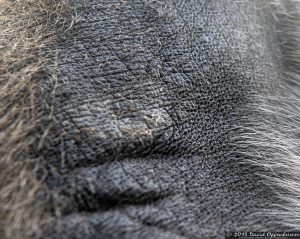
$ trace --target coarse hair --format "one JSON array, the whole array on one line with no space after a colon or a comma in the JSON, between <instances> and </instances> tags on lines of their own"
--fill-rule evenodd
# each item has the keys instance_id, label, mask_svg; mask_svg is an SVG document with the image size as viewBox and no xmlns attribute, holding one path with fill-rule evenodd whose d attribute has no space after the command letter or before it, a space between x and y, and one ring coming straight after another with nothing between
<instances>
[{"instance_id":1,"label":"coarse hair","mask_svg":"<svg viewBox=\"0 0 300 239\"><path fill-rule=\"evenodd\" d=\"M282 69L278 79L266 79L262 84L262 91L258 90L253 94L253 98L244 110L247 119L242 120L242 129L240 129L241 134L236 136L235 141L243 159L243 163L250 164L256 167L260 168L258 177L263 183L272 188L272 192L275 194L276 202L272 206L273 210L260 210L261 213L279 221L281 225L292 230L300 230L300 0L271 0L269 1L263 1L263 7L268 8L272 14L272 22L271 26L276 44L279 48L279 58Z\"/></svg>"},{"instance_id":2,"label":"coarse hair","mask_svg":"<svg viewBox=\"0 0 300 239\"><path fill-rule=\"evenodd\" d=\"M0 238L23 238L31 238L38 233L38 226L43 220L59 213L59 208L55 203L55 194L50 191L45 184L36 179L32 172L33 161L40 157L39 153L43 148L52 124L51 109L41 110L48 105L43 100L55 93L55 54L51 52L46 53L42 50L55 39L61 33L65 32L78 18L75 10L70 8L67 0L0 0L0 171ZM50 81L54 86L50 91L44 87ZM44 112L50 112L46 116Z\"/></svg>"}]
</instances>

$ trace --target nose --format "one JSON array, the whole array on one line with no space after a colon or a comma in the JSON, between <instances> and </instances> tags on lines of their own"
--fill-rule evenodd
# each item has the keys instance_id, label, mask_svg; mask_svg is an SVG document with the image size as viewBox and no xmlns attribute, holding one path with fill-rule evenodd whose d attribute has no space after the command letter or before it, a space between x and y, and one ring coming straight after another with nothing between
<instances>
[{"instance_id":1,"label":"nose","mask_svg":"<svg viewBox=\"0 0 300 239\"><path fill-rule=\"evenodd\" d=\"M108 211L115 208L130 205L147 205L166 197L170 191L172 178L169 173L163 173L163 177L157 174L161 174L161 170L155 167L152 163L138 162L132 162L128 159L121 162L114 162L95 167L82 168L78 169L67 175L55 176L49 182L49 186L70 200L69 206L77 208L78 211L92 212L97 211Z\"/></svg>"}]
</instances>

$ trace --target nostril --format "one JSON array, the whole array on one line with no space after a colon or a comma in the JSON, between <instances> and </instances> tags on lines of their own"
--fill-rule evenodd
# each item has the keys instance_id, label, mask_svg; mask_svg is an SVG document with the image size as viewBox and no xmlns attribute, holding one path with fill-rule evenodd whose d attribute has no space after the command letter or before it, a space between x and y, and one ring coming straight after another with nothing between
<instances>
[{"instance_id":1,"label":"nostril","mask_svg":"<svg viewBox=\"0 0 300 239\"><path fill-rule=\"evenodd\" d=\"M150 192L148 193L138 197L135 195L131 195L131 196L127 194L121 195L123 194L115 195L116 196L112 197L109 195L104 195L96 197L92 202L87 200L83 207L79 205L80 206L76 209L80 212L95 212L95 210L100 211L106 211L113 210L117 208L123 208L129 206L135 205L140 206L147 205L151 205L155 204L166 197L168 195L154 195Z\"/></svg>"},{"instance_id":2,"label":"nostril","mask_svg":"<svg viewBox=\"0 0 300 239\"><path fill-rule=\"evenodd\" d=\"M125 162L117 162L96 167L82 168L78 169L67 175L57 175L50 181L49 186L69 201L69 208L74 208L70 210L87 212L104 211L125 207L131 205L151 205L168 196L170 192L170 186L171 180L166 180L166 178L159 177L153 165L137 162L123 161Z\"/></svg>"}]
</instances>

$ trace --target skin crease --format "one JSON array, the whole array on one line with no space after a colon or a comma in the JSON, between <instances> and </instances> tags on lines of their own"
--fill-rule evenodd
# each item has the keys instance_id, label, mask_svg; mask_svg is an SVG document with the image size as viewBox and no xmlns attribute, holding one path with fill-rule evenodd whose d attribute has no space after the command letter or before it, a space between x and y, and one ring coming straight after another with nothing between
<instances>
[{"instance_id":1,"label":"skin crease","mask_svg":"<svg viewBox=\"0 0 300 239\"><path fill-rule=\"evenodd\" d=\"M133 238L160 238L164 239L199 238L223 238L226 231L254 230L259 231L288 229L279 223L276 217L272 217L259 213L261 209L270 210L276 199L273 190L263 183L256 173L264 170L245 163L236 142L240 134L244 133L242 126L247 123L248 115L243 110L252 100L252 92L263 90L269 84L276 87L276 79L281 75L281 66L276 50L276 42L268 30L268 10L263 9L262 1L170 1L87 1L80 14L80 21L61 38L52 43L48 50L56 52L57 68L57 87L55 96L46 100L53 110L53 116L57 123L49 135L49 147L36 163L35 170L39 179L46 175L45 184L58 195L57 204L63 205L61 215L44 225L41 238ZM76 5L81 2L69 2Z\"/></svg>"}]
</instances>

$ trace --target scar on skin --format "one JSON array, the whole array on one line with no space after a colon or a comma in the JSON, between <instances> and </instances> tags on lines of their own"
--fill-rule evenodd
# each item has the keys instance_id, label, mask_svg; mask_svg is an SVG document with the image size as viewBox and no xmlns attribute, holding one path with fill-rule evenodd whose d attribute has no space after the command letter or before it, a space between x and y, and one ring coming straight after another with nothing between
<instances>
[{"instance_id":1,"label":"scar on skin","mask_svg":"<svg viewBox=\"0 0 300 239\"><path fill-rule=\"evenodd\" d=\"M158 135L165 134L171 135L169 131L172 121L168 113L163 108L143 109L143 106L134 102L125 102L123 105L119 104L114 105L109 102L100 102L92 104L85 104L80 107L81 108L69 110L70 115L76 115L77 111L83 116L79 118L73 117L73 123L75 123L78 130L78 134L86 133L93 142L97 141L118 140L129 142L140 141L148 141L151 143ZM65 123L65 127L70 127L70 123L69 121Z\"/></svg>"},{"instance_id":2,"label":"scar on skin","mask_svg":"<svg viewBox=\"0 0 300 239\"><path fill-rule=\"evenodd\" d=\"M122 134L126 134L135 137L141 137L151 139L153 139L153 133L156 131L162 130L164 126L168 126L171 121L167 113L160 109L153 109L151 110L143 110L135 112L134 116L128 117L123 118L118 120L115 120L114 123Z\"/></svg>"}]
</instances>

